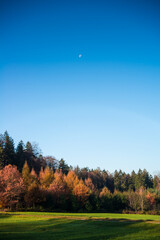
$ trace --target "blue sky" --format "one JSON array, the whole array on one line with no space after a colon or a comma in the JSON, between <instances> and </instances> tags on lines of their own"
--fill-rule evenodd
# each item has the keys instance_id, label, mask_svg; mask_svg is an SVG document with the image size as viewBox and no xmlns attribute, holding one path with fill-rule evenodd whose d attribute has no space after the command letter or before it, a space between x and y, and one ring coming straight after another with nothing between
<instances>
[{"instance_id":1,"label":"blue sky","mask_svg":"<svg viewBox=\"0 0 160 240\"><path fill-rule=\"evenodd\" d=\"M38 142L44 155L53 155L59 159L63 157L70 165L82 167L86 166L93 168L99 167L113 172L116 168L129 172L134 169L145 168L153 174L160 169L160 93L160 5L159 1L67 1L2 1L0 3L0 27L1 31L0 46L0 86L1 92L0 97L1 107L0 132L3 133L6 129L15 140L16 145L20 139ZM82 53L81 59L77 56Z\"/></svg>"}]
</instances>

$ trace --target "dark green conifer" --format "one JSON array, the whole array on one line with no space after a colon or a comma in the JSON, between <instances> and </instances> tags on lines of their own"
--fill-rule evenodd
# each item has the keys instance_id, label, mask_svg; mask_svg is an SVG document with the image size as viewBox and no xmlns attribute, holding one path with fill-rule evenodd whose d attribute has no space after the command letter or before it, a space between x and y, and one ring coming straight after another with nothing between
<instances>
[{"instance_id":1,"label":"dark green conifer","mask_svg":"<svg viewBox=\"0 0 160 240\"><path fill-rule=\"evenodd\" d=\"M9 135L7 131L4 134L4 147L3 152L4 162L4 166L9 165L7 164L11 164L14 165L15 163L15 155L14 142L13 140Z\"/></svg>"}]
</instances>

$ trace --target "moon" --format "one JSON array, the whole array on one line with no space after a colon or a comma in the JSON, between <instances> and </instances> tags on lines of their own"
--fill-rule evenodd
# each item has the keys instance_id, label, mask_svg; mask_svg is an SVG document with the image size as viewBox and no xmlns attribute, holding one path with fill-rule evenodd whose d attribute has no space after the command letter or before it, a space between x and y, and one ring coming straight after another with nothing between
<instances>
[{"instance_id":1,"label":"moon","mask_svg":"<svg viewBox=\"0 0 160 240\"><path fill-rule=\"evenodd\" d=\"M82 54L80 54L79 53L78 58L82 58Z\"/></svg>"}]
</instances>

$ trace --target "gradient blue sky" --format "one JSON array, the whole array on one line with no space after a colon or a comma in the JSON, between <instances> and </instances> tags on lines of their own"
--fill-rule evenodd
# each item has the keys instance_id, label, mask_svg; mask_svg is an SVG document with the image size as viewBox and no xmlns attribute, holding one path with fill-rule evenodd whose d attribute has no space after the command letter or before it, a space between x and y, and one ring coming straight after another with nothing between
<instances>
[{"instance_id":1,"label":"gradient blue sky","mask_svg":"<svg viewBox=\"0 0 160 240\"><path fill-rule=\"evenodd\" d=\"M116 169L121 169L128 172L145 168L153 174L160 169L160 2L152 0L116 1L87 0L65 1L58 0L52 1L15 1L0 0L0 99L1 105L0 130L2 134L6 129L14 139L16 144L21 140L37 141L44 155L53 155L59 159L63 157L70 165L84 167L107 169L112 172ZM77 58L79 54L83 54L81 58Z\"/></svg>"}]
</instances>

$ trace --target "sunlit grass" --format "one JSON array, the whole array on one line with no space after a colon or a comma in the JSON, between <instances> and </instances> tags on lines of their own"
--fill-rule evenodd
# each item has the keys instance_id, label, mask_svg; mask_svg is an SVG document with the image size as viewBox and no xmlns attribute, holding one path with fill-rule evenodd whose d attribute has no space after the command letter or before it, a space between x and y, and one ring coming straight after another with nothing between
<instances>
[{"instance_id":1,"label":"sunlit grass","mask_svg":"<svg viewBox=\"0 0 160 240\"><path fill-rule=\"evenodd\" d=\"M8 240L11 239L25 239L29 240L44 239L48 240L53 239L61 239L59 240L68 239L112 239L119 240L124 239L128 240L137 239L160 239L160 216L146 215L136 215L118 214L96 213L56 213L18 212L13 213L0 213L0 239Z\"/></svg>"},{"instance_id":2,"label":"sunlit grass","mask_svg":"<svg viewBox=\"0 0 160 240\"><path fill-rule=\"evenodd\" d=\"M43 216L54 217L66 217L87 218L91 219L94 218L104 218L117 219L122 218L120 219L137 220L147 220L156 221L160 221L160 215L135 214L126 214L108 213L63 213L45 212L9 212L5 214L17 215L26 216L24 215L30 216L35 215L33 216L39 217Z\"/></svg>"}]
</instances>

